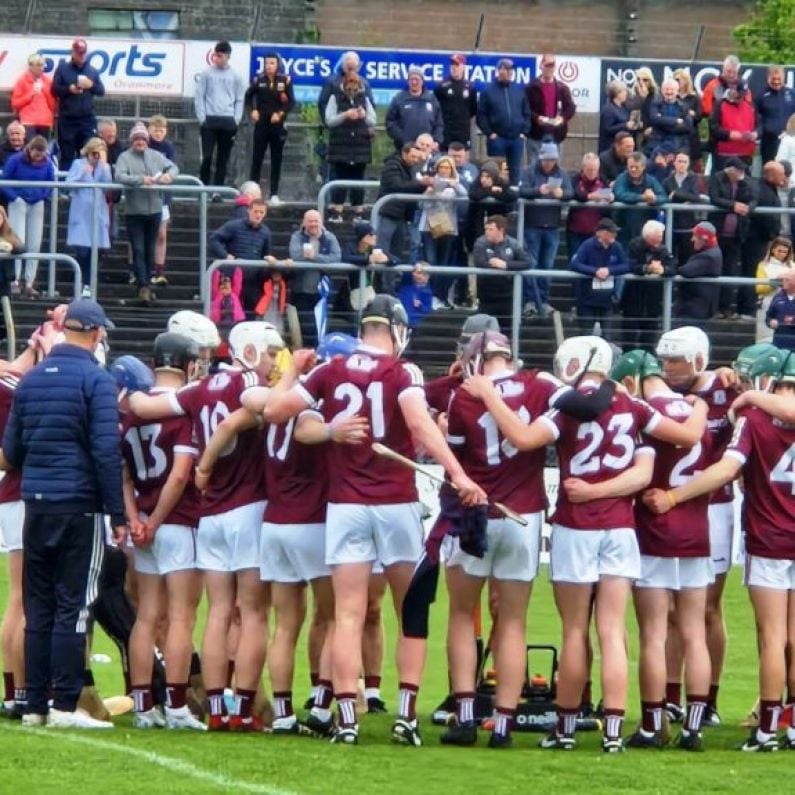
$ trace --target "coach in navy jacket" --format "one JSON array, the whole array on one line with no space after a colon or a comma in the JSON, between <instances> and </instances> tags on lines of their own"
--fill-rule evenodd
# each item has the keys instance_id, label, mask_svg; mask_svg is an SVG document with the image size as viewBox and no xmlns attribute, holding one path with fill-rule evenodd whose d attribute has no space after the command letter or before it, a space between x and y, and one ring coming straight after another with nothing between
<instances>
[{"instance_id":1,"label":"coach in navy jacket","mask_svg":"<svg viewBox=\"0 0 795 795\"><path fill-rule=\"evenodd\" d=\"M112 327L99 304L84 298L70 303L64 320L66 343L54 346L49 356L21 379L3 439L4 463L22 472L22 496L25 502L23 597L26 620L25 655L29 710L33 715L45 715L51 687L55 701L48 720L54 725L81 727L75 707L83 682L87 610L95 599L104 546L104 513L109 513L116 537L122 537L125 527L116 384L92 354L105 329Z\"/></svg>"}]
</instances>

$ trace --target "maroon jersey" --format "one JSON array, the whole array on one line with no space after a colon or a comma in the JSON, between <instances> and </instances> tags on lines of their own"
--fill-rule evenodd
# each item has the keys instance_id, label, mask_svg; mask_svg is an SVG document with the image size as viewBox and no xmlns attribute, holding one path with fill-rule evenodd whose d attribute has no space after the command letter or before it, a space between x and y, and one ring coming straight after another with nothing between
<instances>
[{"instance_id":1,"label":"maroon jersey","mask_svg":"<svg viewBox=\"0 0 795 795\"><path fill-rule=\"evenodd\" d=\"M231 511L239 507L266 499L264 460L262 453L262 431L256 428L241 432L219 456L202 503L202 515L214 515ZM210 438L222 421L241 407L241 395L248 388L262 385L256 373L230 369L225 369L183 387L172 395L172 405L175 412L189 417L192 423L194 436L201 454L205 450Z\"/></svg>"},{"instance_id":2,"label":"maroon jersey","mask_svg":"<svg viewBox=\"0 0 795 795\"><path fill-rule=\"evenodd\" d=\"M576 477L590 483L604 482L611 479L633 465L635 454L639 446L637 441L640 431L650 432L661 419L660 414L645 402L622 393L614 395L610 406L595 421L583 422L554 411L544 416L556 436L561 485L567 477ZM633 497L606 498L582 503L570 503L564 490L561 486L559 490L557 506L551 521L569 528L584 530L599 530L634 527ZM587 382L580 386L581 391L590 392L599 387L593 382Z\"/></svg>"},{"instance_id":3,"label":"maroon jersey","mask_svg":"<svg viewBox=\"0 0 795 795\"><path fill-rule=\"evenodd\" d=\"M785 560L795 560L795 426L787 425L756 408L742 411L725 454L739 460L743 465L744 498L743 503L743 522L746 535L746 549L748 553L762 557Z\"/></svg>"},{"instance_id":4,"label":"maroon jersey","mask_svg":"<svg viewBox=\"0 0 795 795\"><path fill-rule=\"evenodd\" d=\"M122 418L121 426L122 440L122 455L132 478L137 495L137 507L149 516L155 508L173 467L175 454L188 454L195 458L199 453L193 441L193 429L188 417L171 417L158 421L145 421L128 412ZM186 487L178 503L165 519L163 523L193 527L198 524L200 503L200 497L191 480ZM155 389L152 394L165 391Z\"/></svg>"},{"instance_id":5,"label":"maroon jersey","mask_svg":"<svg viewBox=\"0 0 795 795\"><path fill-rule=\"evenodd\" d=\"M326 445L306 445L296 441L293 436L294 428L300 417L295 417L280 425L272 424L267 427L265 435L265 450L267 458L266 479L269 498L264 517L265 521L277 524L313 524L325 522L326 512L328 474L326 460Z\"/></svg>"},{"instance_id":6,"label":"maroon jersey","mask_svg":"<svg viewBox=\"0 0 795 795\"><path fill-rule=\"evenodd\" d=\"M708 428L712 437L710 464L714 463L722 458L725 450L732 436L732 428L728 418L728 411L733 401L739 394L736 389L723 387L718 377L713 372L706 385L700 390L693 392L706 402L708 406ZM711 496L710 503L729 503L733 501L733 485L729 483L714 492Z\"/></svg>"},{"instance_id":7,"label":"maroon jersey","mask_svg":"<svg viewBox=\"0 0 795 795\"><path fill-rule=\"evenodd\" d=\"M654 515L639 498L635 503L635 517L639 547L642 554L663 557L704 557L710 555L708 515L709 494L681 503L663 515ZM706 428L702 438L690 450L649 437L647 443L656 451L653 474L649 487L667 490L683 485L708 466L711 453L711 433ZM656 395L649 399L649 404L661 414L679 422L685 422L694 409L680 395L671 392Z\"/></svg>"},{"instance_id":8,"label":"maroon jersey","mask_svg":"<svg viewBox=\"0 0 795 795\"><path fill-rule=\"evenodd\" d=\"M454 393L462 383L462 376L460 375L448 375L439 377L427 382L424 386L426 400L430 409L435 412L440 413L447 412L450 401Z\"/></svg>"},{"instance_id":9,"label":"maroon jersey","mask_svg":"<svg viewBox=\"0 0 795 795\"><path fill-rule=\"evenodd\" d=\"M410 459L414 453L413 444L400 407L400 399L413 392L424 397L422 372L415 365L397 359L369 346L361 345L348 359L336 358L313 369L304 381L294 387L309 405L321 405L325 421L357 415L367 416L370 427L368 439L360 445L331 444L328 456L328 471L334 475L329 487L329 502L374 505L414 502L418 500L413 470L376 454L371 450L371 442L378 441Z\"/></svg>"},{"instance_id":10,"label":"maroon jersey","mask_svg":"<svg viewBox=\"0 0 795 795\"><path fill-rule=\"evenodd\" d=\"M495 421L481 400L473 397L459 388L451 399L448 416L448 441L455 451L466 473L488 493L491 501L490 516L494 518L502 516L493 506L494 501L503 502L519 513L529 513L544 510L547 506L543 477L546 449L519 452L507 439L502 437ZM494 378L494 385L505 403L525 424L529 424L547 411L550 397L558 390L560 383L549 375L507 372Z\"/></svg>"},{"instance_id":11,"label":"maroon jersey","mask_svg":"<svg viewBox=\"0 0 795 795\"><path fill-rule=\"evenodd\" d=\"M7 424L11 410L15 390L21 376L9 371L0 376L0 440ZM0 480L0 503L7 503L21 500L21 472L17 470L7 470Z\"/></svg>"}]
</instances>

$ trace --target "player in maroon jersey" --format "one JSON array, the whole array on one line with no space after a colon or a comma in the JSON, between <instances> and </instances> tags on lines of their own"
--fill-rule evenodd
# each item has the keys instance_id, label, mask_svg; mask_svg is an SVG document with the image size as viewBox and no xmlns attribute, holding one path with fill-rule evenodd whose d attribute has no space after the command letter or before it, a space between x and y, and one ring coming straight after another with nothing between
<instances>
[{"instance_id":1,"label":"player in maroon jersey","mask_svg":"<svg viewBox=\"0 0 795 795\"><path fill-rule=\"evenodd\" d=\"M361 668L361 636L367 601L367 587L373 560L382 562L399 619L402 601L422 547L422 530L413 473L396 462L376 456L368 443L355 447L331 446L327 465L336 478L330 489L326 529L326 562L331 566L336 609L332 661L335 692L339 709L339 728L333 739L344 744L359 742L355 703L356 684ZM362 320L362 343L347 360L335 359L315 367L305 380L286 392L276 388L271 392L265 417L279 424L322 400L323 417L330 422L359 414L368 417L370 431L368 441L377 441L410 458L416 441L445 468L466 503L482 502L486 495L464 473L429 414L422 389L422 374L416 366L398 359L408 340L408 320L402 305L391 296L379 295L364 309ZM415 746L422 745L414 706L424 663L425 640L401 636L398 642L397 666L400 679L399 715L393 726L393 740ZM296 371L309 362L306 354L294 354Z\"/></svg>"},{"instance_id":2,"label":"player in maroon jersey","mask_svg":"<svg viewBox=\"0 0 795 795\"><path fill-rule=\"evenodd\" d=\"M795 749L795 730L791 726L780 742L776 735L783 688L787 685L789 704L795 699L795 657L786 653L795 641L795 473L795 426L767 413L754 404L761 393L739 402L737 423L724 457L688 483L668 491L660 489L648 491L643 498L649 508L662 515L684 502L711 492L742 474L744 483L743 520L745 531L746 561L745 579L756 620L760 662L760 706L759 725L741 747L744 752L774 751L782 747ZM785 403L795 417L795 361L790 352L781 352L778 362L773 404L778 413Z\"/></svg>"},{"instance_id":3,"label":"player in maroon jersey","mask_svg":"<svg viewBox=\"0 0 795 795\"><path fill-rule=\"evenodd\" d=\"M677 392L693 394L706 401L709 408L708 425L712 438L710 463L720 459L731 436L728 410L737 393L736 387L728 385L718 370L707 370L709 362L709 339L702 329L691 325L663 333L656 347L656 354L662 362L666 383ZM710 547L716 579L707 591L706 628L711 667L711 682L707 706L703 721L705 726L716 726L720 724L717 702L720 680L725 658L727 638L722 602L727 574L732 564L734 524L733 495L732 483L728 483L711 495L708 513L710 536ZM685 715L681 707L681 675L683 654L677 628L674 624L669 630L667 653L668 683L666 689L666 710L672 722L680 722Z\"/></svg>"},{"instance_id":4,"label":"player in maroon jersey","mask_svg":"<svg viewBox=\"0 0 795 795\"><path fill-rule=\"evenodd\" d=\"M709 548L708 495L684 504L665 516L656 516L640 501L635 502L635 520L641 558L641 574L634 586L635 609L640 631L640 652L639 665L642 717L642 724L627 742L628 747L659 748L663 746L662 715L665 706L666 670L664 652L669 620L669 604L684 650L687 691L687 712L677 746L686 750L700 750L702 745L700 730L710 684L709 657L706 642L705 618L707 586L715 580ZM692 406L679 394L672 392L663 379L662 368L655 357L643 350L633 350L620 357L610 376L626 387L631 394L642 397L661 414L682 423L692 414ZM711 434L706 429L701 439L690 450L653 439L649 441L656 454L650 487L667 489L685 483L706 467L710 453Z\"/></svg>"},{"instance_id":5,"label":"player in maroon jersey","mask_svg":"<svg viewBox=\"0 0 795 795\"><path fill-rule=\"evenodd\" d=\"M631 582L640 575L640 557L634 527L632 495L647 485L652 473L653 458L647 449L637 447L636 440L640 431L672 443L692 446L703 432L706 409L702 403L688 420L681 424L661 415L645 403L622 393L615 393L608 408L593 421L583 422L554 411L527 425L509 409L489 379L481 375L466 381L464 388L482 399L507 441L522 451L556 443L562 484L553 521L550 573L564 628L558 688L558 721L556 729L541 744L541 748L569 750L575 746L574 733L584 685L588 676L587 640L593 599L602 659L602 685L605 719L602 747L605 752L622 751L621 731L627 696L627 659L624 618ZM584 392L595 391L611 370L613 352L603 339L596 337L573 337L562 343L555 356L555 375Z\"/></svg>"},{"instance_id":6,"label":"player in maroon jersey","mask_svg":"<svg viewBox=\"0 0 795 795\"><path fill-rule=\"evenodd\" d=\"M223 690L227 677L228 661L226 639L235 606L240 607L241 631L235 659L236 709L230 727L242 731L261 730L261 720L252 716L252 707L265 658L269 601L268 587L259 579L259 538L266 497L261 431L252 429L239 434L222 456L223 466L217 467L203 497L197 535L196 565L204 574L209 606L202 651L202 666L210 707L210 730L222 730L230 726L223 712ZM175 393L159 395L132 394L129 405L140 418L149 421L171 416L189 416L201 454L220 423L241 406L241 398L247 389L266 383L275 356L283 346L281 338L270 324L259 322L243 322L234 326L229 335L229 345L236 364L183 387Z\"/></svg>"},{"instance_id":7,"label":"player in maroon jersey","mask_svg":"<svg viewBox=\"0 0 795 795\"><path fill-rule=\"evenodd\" d=\"M192 484L192 472L198 451L193 441L193 429L188 416L170 417L155 422L142 420L128 410L128 397L121 399L125 506L130 520L137 588L137 614L130 640L130 667L136 727L206 730L205 725L194 717L186 703L192 651L192 635L201 588L201 584L195 561L195 531L199 517L199 496ZM155 338L153 361L156 383L150 394L169 394L184 386L196 365L199 350L187 337L167 332ZM167 615L168 624L163 650L167 674L165 717L153 704L151 682L152 653L162 615Z\"/></svg>"}]
</instances>

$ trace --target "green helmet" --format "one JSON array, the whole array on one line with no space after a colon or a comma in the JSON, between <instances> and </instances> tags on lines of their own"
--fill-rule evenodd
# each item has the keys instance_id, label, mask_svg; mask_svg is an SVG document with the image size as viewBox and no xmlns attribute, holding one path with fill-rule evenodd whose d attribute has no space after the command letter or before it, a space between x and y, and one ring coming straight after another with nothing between
<instances>
[{"instance_id":1,"label":"green helmet","mask_svg":"<svg viewBox=\"0 0 795 795\"><path fill-rule=\"evenodd\" d=\"M750 380L761 375L772 375L778 372L777 362L780 365L779 354L779 349L771 343L757 343L745 347L739 351L735 360L732 364L733 369L741 379ZM761 369L752 375L751 371L758 362ZM771 367L775 369L764 369Z\"/></svg>"},{"instance_id":2,"label":"green helmet","mask_svg":"<svg viewBox=\"0 0 795 795\"><path fill-rule=\"evenodd\" d=\"M778 383L783 381L790 382L795 381L795 357L791 351L777 348L771 345L772 350L758 357L751 365L749 371L749 378L756 379L765 375L772 376Z\"/></svg>"},{"instance_id":3,"label":"green helmet","mask_svg":"<svg viewBox=\"0 0 795 795\"><path fill-rule=\"evenodd\" d=\"M636 377L642 379L654 375L662 377L662 368L657 358L647 351L640 349L634 349L620 356L611 372L611 379L618 382L627 377Z\"/></svg>"}]
</instances>

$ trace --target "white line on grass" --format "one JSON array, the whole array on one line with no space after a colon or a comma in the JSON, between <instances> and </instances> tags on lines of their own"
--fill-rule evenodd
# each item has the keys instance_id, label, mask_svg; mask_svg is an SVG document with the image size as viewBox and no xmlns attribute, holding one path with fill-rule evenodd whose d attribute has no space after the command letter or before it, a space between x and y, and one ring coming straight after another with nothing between
<instances>
[{"instance_id":1,"label":"white line on grass","mask_svg":"<svg viewBox=\"0 0 795 795\"><path fill-rule=\"evenodd\" d=\"M0 723L0 729L6 732L19 732L34 736L87 746L92 748L113 751L157 765L172 773L183 775L226 789L232 789L257 795L297 795L294 792L262 784L248 782L212 772L194 765L184 760L129 746L76 734L64 733L60 730L49 731L45 729L18 727Z\"/></svg>"}]
</instances>

